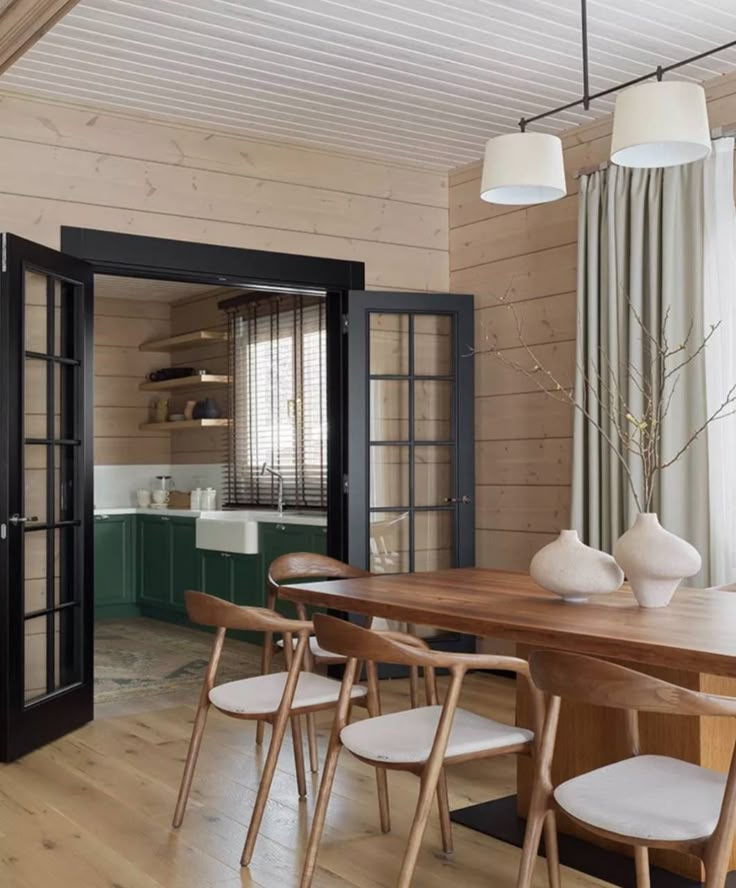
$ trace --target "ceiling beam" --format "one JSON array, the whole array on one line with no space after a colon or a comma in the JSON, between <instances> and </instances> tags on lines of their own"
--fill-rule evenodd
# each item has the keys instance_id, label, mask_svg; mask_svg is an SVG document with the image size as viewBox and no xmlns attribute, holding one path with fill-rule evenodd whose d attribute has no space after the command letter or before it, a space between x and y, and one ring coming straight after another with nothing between
<instances>
[{"instance_id":1,"label":"ceiling beam","mask_svg":"<svg viewBox=\"0 0 736 888\"><path fill-rule=\"evenodd\" d=\"M0 73L6 70L18 59L59 20L76 5L79 0L0 0Z\"/></svg>"}]
</instances>

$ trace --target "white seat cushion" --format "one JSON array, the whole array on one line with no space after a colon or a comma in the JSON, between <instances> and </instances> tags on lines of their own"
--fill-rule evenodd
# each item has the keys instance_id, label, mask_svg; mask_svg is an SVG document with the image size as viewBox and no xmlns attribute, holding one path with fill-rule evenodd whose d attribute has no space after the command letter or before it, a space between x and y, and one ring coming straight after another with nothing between
<instances>
[{"instance_id":1,"label":"white seat cushion","mask_svg":"<svg viewBox=\"0 0 736 888\"><path fill-rule=\"evenodd\" d=\"M372 760L396 763L416 763L426 761L430 754L442 708L438 706L427 706L358 721L343 728L341 738L345 747L358 756ZM457 709L455 715L446 754L446 758L498 748L531 740L533 736L531 731L497 722L462 709Z\"/></svg>"},{"instance_id":2,"label":"white seat cushion","mask_svg":"<svg viewBox=\"0 0 736 888\"><path fill-rule=\"evenodd\" d=\"M347 658L339 654L328 651L321 647L320 646L315 636L310 636L309 641L309 647L312 655L316 657L328 658L336 660L346 661ZM277 646L283 648L284 644L283 638L277 641ZM298 638L292 638L292 646L295 648L298 642Z\"/></svg>"},{"instance_id":3,"label":"white seat cushion","mask_svg":"<svg viewBox=\"0 0 736 888\"><path fill-rule=\"evenodd\" d=\"M656 755L642 755L609 765L567 781L555 789L554 796L561 808L580 821L623 836L648 840L679 841L710 836L717 823L726 781L726 775L680 760Z\"/></svg>"},{"instance_id":4,"label":"white seat cushion","mask_svg":"<svg viewBox=\"0 0 736 888\"><path fill-rule=\"evenodd\" d=\"M277 712L282 698L287 676L286 671L224 683L213 688L209 691L209 699L214 706L223 711L239 714L268 714ZM336 704L340 690L340 682L314 673L302 672L299 677L292 708L297 709L305 707ZM352 697L357 698L365 696L367 688L355 685L352 690Z\"/></svg>"}]
</instances>

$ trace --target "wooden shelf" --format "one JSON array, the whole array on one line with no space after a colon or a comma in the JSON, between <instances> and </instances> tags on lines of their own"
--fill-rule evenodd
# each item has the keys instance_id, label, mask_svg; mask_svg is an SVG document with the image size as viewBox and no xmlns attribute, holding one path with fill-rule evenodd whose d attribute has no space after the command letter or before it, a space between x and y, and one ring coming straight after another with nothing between
<instances>
[{"instance_id":1,"label":"wooden shelf","mask_svg":"<svg viewBox=\"0 0 736 888\"><path fill-rule=\"evenodd\" d=\"M227 385L230 381L230 377L225 375L213 375L194 375L153 382L144 382L139 385L139 391L163 391L192 390Z\"/></svg>"},{"instance_id":2,"label":"wooden shelf","mask_svg":"<svg viewBox=\"0 0 736 888\"><path fill-rule=\"evenodd\" d=\"M203 429L210 428L227 427L229 424L229 419L220 418L216 419L202 419L161 422L151 422L140 424L139 429L143 431L167 431L171 432L183 430Z\"/></svg>"},{"instance_id":3,"label":"wooden shelf","mask_svg":"<svg viewBox=\"0 0 736 888\"><path fill-rule=\"evenodd\" d=\"M162 339L148 341L139 345L139 350L146 352L167 352L215 343L226 342L228 337L226 332L201 330Z\"/></svg>"}]
</instances>

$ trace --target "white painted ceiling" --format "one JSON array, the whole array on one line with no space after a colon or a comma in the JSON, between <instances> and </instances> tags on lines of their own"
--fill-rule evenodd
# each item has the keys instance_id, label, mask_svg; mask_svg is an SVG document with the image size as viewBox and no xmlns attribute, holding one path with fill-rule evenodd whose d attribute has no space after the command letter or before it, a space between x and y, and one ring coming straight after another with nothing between
<instances>
[{"instance_id":1,"label":"white painted ceiling","mask_svg":"<svg viewBox=\"0 0 736 888\"><path fill-rule=\"evenodd\" d=\"M315 148L356 152L380 159L449 168L477 159L488 136L513 130L520 116L530 116L580 97L580 0L219 0L83 0L0 79L0 87L153 115L236 132L255 139L293 142ZM589 0L591 90L597 91L736 38L736 0ZM736 69L736 50L683 67L676 76L701 81ZM563 113L536 126L543 131L560 131L612 111L613 98L596 102L588 115L580 109Z\"/></svg>"}]
</instances>

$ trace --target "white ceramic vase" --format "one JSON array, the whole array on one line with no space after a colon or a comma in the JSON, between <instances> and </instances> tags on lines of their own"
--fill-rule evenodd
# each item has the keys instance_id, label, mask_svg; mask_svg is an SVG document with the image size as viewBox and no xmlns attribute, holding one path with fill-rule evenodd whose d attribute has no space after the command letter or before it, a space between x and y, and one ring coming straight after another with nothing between
<instances>
[{"instance_id":1,"label":"white ceramic vase","mask_svg":"<svg viewBox=\"0 0 736 888\"><path fill-rule=\"evenodd\" d=\"M667 606L677 588L683 579L698 573L702 564L701 556L691 544L666 530L662 527L655 513L639 513L633 525L616 543L613 551L614 557L625 573L640 607L658 608Z\"/></svg>"},{"instance_id":2,"label":"white ceramic vase","mask_svg":"<svg viewBox=\"0 0 736 888\"><path fill-rule=\"evenodd\" d=\"M559 595L568 603L583 603L591 596L614 592L622 585L624 578L623 572L612 556L582 544L576 530L562 530L558 539L541 549L533 558L530 565L530 573L533 579L544 588Z\"/></svg>"}]
</instances>

